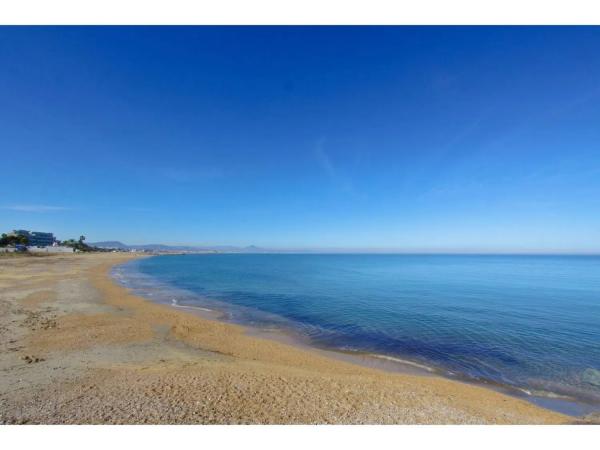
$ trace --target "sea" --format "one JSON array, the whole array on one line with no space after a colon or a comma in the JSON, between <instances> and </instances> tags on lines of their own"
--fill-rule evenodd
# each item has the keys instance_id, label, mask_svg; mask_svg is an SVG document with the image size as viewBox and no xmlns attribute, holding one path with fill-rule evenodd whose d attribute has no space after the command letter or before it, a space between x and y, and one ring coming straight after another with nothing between
<instances>
[{"instance_id":1,"label":"sea","mask_svg":"<svg viewBox=\"0 0 600 450\"><path fill-rule=\"evenodd\" d=\"M132 261L113 269L113 275L121 284L152 300L191 310L219 312L221 319L260 330L281 330L316 348L350 354L370 355L390 361L407 362L437 374L469 383L482 384L526 399L541 406L578 416L600 411L600 256L529 255L333 254L221 254L161 255Z\"/></svg>"}]
</instances>

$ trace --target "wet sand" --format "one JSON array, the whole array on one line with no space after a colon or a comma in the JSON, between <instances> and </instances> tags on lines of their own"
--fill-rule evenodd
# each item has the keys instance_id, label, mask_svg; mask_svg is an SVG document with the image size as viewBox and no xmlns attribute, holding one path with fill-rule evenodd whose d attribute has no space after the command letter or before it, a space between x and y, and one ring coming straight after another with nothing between
<instances>
[{"instance_id":1,"label":"wet sand","mask_svg":"<svg viewBox=\"0 0 600 450\"><path fill-rule=\"evenodd\" d=\"M329 357L325 354L247 333L243 327L207 319L179 309L146 301L114 283L109 276L110 268L137 256L126 254L76 254L41 257L0 257L0 423L154 423L227 424L232 423L335 424L547 424L572 423L574 419L492 390L434 376L388 372Z\"/></svg>"}]
</instances>

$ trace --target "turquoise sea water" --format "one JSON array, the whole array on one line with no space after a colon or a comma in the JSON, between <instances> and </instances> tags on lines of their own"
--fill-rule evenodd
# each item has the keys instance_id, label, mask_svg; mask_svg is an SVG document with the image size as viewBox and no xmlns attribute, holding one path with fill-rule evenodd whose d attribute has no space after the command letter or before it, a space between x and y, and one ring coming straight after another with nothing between
<instances>
[{"instance_id":1,"label":"turquoise sea water","mask_svg":"<svg viewBox=\"0 0 600 450\"><path fill-rule=\"evenodd\" d=\"M118 269L116 275L125 283L160 301L224 311L230 321L257 326L279 327L294 330L318 346L342 350L361 351L407 359L436 368L447 375L496 383L548 398L565 396L600 410L600 256L536 256L309 254L212 254L208 255L169 255L137 260Z\"/></svg>"}]
</instances>

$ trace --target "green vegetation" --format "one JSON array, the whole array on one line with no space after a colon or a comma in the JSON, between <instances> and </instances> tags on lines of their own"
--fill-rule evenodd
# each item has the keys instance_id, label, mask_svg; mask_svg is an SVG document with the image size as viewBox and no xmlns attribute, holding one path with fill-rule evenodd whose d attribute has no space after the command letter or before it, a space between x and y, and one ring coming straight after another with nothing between
<instances>
[{"instance_id":1,"label":"green vegetation","mask_svg":"<svg viewBox=\"0 0 600 450\"><path fill-rule=\"evenodd\" d=\"M89 245L85 243L86 237L82 234L78 240L72 239L62 241L56 240L57 244L60 245L72 248L75 253L75 251L84 252L103 252L110 251L110 249L101 248ZM10 234L4 233L0 237L0 247L6 247L27 246L29 243L28 236L11 233ZM27 248L21 248L22 252L26 252Z\"/></svg>"},{"instance_id":2,"label":"green vegetation","mask_svg":"<svg viewBox=\"0 0 600 450\"><path fill-rule=\"evenodd\" d=\"M0 247L14 246L19 245L28 245L28 237L23 235L7 234L3 233L0 238Z\"/></svg>"},{"instance_id":3,"label":"green vegetation","mask_svg":"<svg viewBox=\"0 0 600 450\"><path fill-rule=\"evenodd\" d=\"M88 252L105 252L110 250L89 245L84 242L86 238L84 235L81 235L77 241L73 239L66 240L57 242L60 245L73 248L73 251Z\"/></svg>"},{"instance_id":4,"label":"green vegetation","mask_svg":"<svg viewBox=\"0 0 600 450\"><path fill-rule=\"evenodd\" d=\"M85 236L81 236L79 240L77 240L71 239L60 242L60 245L73 248L74 251L78 251L85 252L94 251L94 248L84 243Z\"/></svg>"}]
</instances>

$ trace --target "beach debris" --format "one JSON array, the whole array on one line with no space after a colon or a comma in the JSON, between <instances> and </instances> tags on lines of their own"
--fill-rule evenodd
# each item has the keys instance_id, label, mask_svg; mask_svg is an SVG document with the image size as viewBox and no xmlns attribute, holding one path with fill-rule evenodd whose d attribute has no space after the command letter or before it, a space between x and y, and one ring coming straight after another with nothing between
<instances>
[{"instance_id":1,"label":"beach debris","mask_svg":"<svg viewBox=\"0 0 600 450\"><path fill-rule=\"evenodd\" d=\"M46 360L43 358L27 355L26 355L21 358L21 359L27 362L27 364L36 363Z\"/></svg>"},{"instance_id":2,"label":"beach debris","mask_svg":"<svg viewBox=\"0 0 600 450\"><path fill-rule=\"evenodd\" d=\"M25 311L26 317L20 325L20 326L28 328L35 331L40 329L45 330L56 328L57 324L54 316L47 317L43 315L39 312L29 311Z\"/></svg>"},{"instance_id":3,"label":"beach debris","mask_svg":"<svg viewBox=\"0 0 600 450\"><path fill-rule=\"evenodd\" d=\"M596 412L587 415L582 418L584 422L580 422L578 423L583 423L600 424L600 413Z\"/></svg>"}]
</instances>

